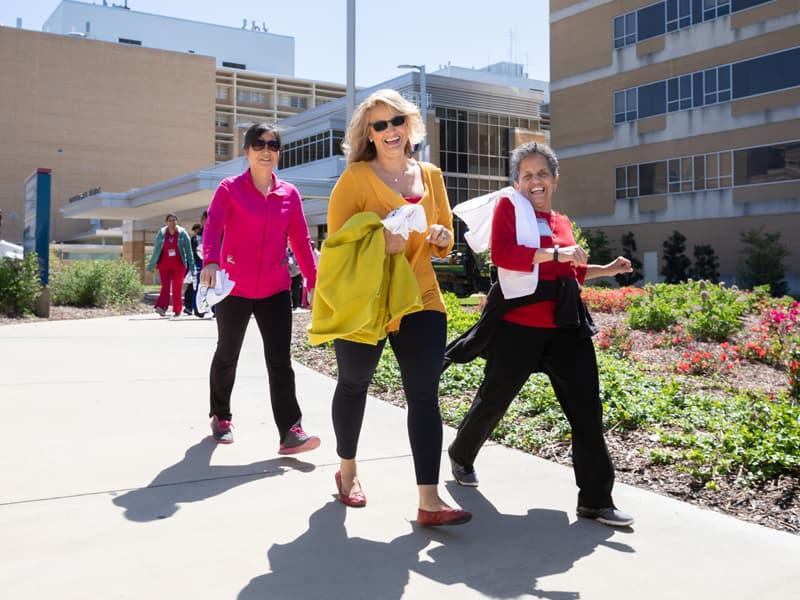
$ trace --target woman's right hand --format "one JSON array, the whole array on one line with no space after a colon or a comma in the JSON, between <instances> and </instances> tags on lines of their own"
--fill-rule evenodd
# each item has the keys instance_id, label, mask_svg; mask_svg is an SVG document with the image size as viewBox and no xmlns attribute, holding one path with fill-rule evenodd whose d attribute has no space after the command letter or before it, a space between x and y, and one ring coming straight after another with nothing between
<instances>
[{"instance_id":1,"label":"woman's right hand","mask_svg":"<svg viewBox=\"0 0 800 600\"><path fill-rule=\"evenodd\" d=\"M199 283L208 287L213 289L216 285L216 274L219 269L219 265L215 263L210 263L202 267L199 278Z\"/></svg>"},{"instance_id":2,"label":"woman's right hand","mask_svg":"<svg viewBox=\"0 0 800 600\"><path fill-rule=\"evenodd\" d=\"M578 245L571 245L573 246L560 247L558 251L559 262L568 262L575 266L588 264L588 252Z\"/></svg>"},{"instance_id":3,"label":"woman's right hand","mask_svg":"<svg viewBox=\"0 0 800 600\"><path fill-rule=\"evenodd\" d=\"M401 234L392 234L388 229L384 228L385 248L385 252L388 254L394 254L402 252L404 249L406 241Z\"/></svg>"}]
</instances>

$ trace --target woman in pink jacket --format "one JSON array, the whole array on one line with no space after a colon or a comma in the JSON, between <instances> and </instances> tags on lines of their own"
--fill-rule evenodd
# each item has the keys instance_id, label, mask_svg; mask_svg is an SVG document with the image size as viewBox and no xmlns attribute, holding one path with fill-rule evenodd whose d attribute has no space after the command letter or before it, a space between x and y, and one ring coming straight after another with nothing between
<instances>
[{"instance_id":1,"label":"woman in pink jacket","mask_svg":"<svg viewBox=\"0 0 800 600\"><path fill-rule=\"evenodd\" d=\"M216 305L218 340L210 371L210 410L212 438L219 443L233 443L230 400L239 356L250 317L254 316L262 338L269 383L269 394L280 441L279 454L291 454L316 449L320 443L319 438L303 432L290 353L292 311L290 295L291 280L287 266L287 237L304 276L312 289L316 281L316 269L300 195L294 186L277 178L273 172L278 163L281 140L277 129L274 125L256 124L247 129L244 140L244 150L250 168L240 175L223 180L218 187L208 209L208 217L203 234L203 268L200 274L200 283L214 288L218 271L224 269L234 286L230 294Z\"/></svg>"}]
</instances>

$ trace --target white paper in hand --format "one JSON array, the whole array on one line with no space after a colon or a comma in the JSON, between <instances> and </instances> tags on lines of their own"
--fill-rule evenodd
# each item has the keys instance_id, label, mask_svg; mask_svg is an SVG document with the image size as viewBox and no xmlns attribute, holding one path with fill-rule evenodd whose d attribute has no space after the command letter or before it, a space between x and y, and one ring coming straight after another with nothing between
<instances>
[{"instance_id":1,"label":"white paper in hand","mask_svg":"<svg viewBox=\"0 0 800 600\"><path fill-rule=\"evenodd\" d=\"M423 206L416 204L408 204L393 210L382 220L384 227L394 234L398 234L407 240L411 231L427 232L427 223Z\"/></svg>"},{"instance_id":2,"label":"white paper in hand","mask_svg":"<svg viewBox=\"0 0 800 600\"><path fill-rule=\"evenodd\" d=\"M224 269L216 272L216 287L210 288L201 283L198 288L196 300L198 311L204 313L210 311L211 308L225 298L234 288L235 282L231 281Z\"/></svg>"}]
</instances>

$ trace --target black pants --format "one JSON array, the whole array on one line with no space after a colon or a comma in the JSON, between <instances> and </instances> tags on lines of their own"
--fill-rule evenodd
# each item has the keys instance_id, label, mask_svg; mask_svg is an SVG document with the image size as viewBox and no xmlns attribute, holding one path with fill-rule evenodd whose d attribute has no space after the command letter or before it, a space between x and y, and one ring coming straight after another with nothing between
<instances>
[{"instance_id":1,"label":"black pants","mask_svg":"<svg viewBox=\"0 0 800 600\"><path fill-rule=\"evenodd\" d=\"M614 469L604 441L602 423L602 405L599 394L599 384L596 358L591 338L580 338L576 331L527 327L503 321L489 345L484 379L472 404L458 430L456 438L449 448L449 456L461 465L472 466L480 448L504 415L509 406L532 372L543 372L548 376L561 407L572 428L572 459L576 482L579 489L578 505L592 508L612 507L611 491L614 481Z\"/></svg>"},{"instance_id":2,"label":"black pants","mask_svg":"<svg viewBox=\"0 0 800 600\"><path fill-rule=\"evenodd\" d=\"M303 277L301 274L299 274L291 278L291 301L292 309L295 309L301 306L302 299Z\"/></svg>"},{"instance_id":3,"label":"black pants","mask_svg":"<svg viewBox=\"0 0 800 600\"><path fill-rule=\"evenodd\" d=\"M423 311L404 316L399 331L388 336L398 362L407 403L407 428L414 461L416 480L419 485L438 484L443 437L442 422L438 402L438 384L446 338L446 314L436 311ZM367 391L385 344L383 339L377 346L338 339L334 341L338 370L338 381L333 398L332 409L333 426L336 436L338 457L345 459L355 459L365 409Z\"/></svg>"},{"instance_id":4,"label":"black pants","mask_svg":"<svg viewBox=\"0 0 800 600\"><path fill-rule=\"evenodd\" d=\"M210 371L210 416L216 415L222 420L231 418L230 399L234 383L239 356L250 317L254 314L262 339L268 376L270 401L281 441L291 426L301 419L301 413L296 396L294 371L292 367L290 350L292 326L292 317L289 292L285 291L266 298L256 299L228 296L216 306L216 320L218 332L218 340Z\"/></svg>"}]
</instances>

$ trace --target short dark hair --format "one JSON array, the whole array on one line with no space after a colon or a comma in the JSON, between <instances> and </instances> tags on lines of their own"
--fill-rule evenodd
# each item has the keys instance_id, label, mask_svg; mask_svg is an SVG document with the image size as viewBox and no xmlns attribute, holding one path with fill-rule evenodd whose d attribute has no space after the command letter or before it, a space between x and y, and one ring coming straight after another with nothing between
<instances>
[{"instance_id":1,"label":"short dark hair","mask_svg":"<svg viewBox=\"0 0 800 600\"><path fill-rule=\"evenodd\" d=\"M199 224L194 224L191 229L193 231L198 231L202 229L202 226Z\"/></svg>"},{"instance_id":2,"label":"short dark hair","mask_svg":"<svg viewBox=\"0 0 800 600\"><path fill-rule=\"evenodd\" d=\"M521 145L514 149L511 156L510 167L510 172L511 178L514 183L518 182L520 164L524 159L533 154L539 154L545 157L548 163L551 174L554 177L558 176L559 171L558 164L558 160L552 148L547 144L535 142L529 142Z\"/></svg>"},{"instance_id":3,"label":"short dark hair","mask_svg":"<svg viewBox=\"0 0 800 600\"><path fill-rule=\"evenodd\" d=\"M167 222L171 217L176 219L177 220L178 218L176 214L172 213L168 213L165 218L165 222Z\"/></svg>"},{"instance_id":4,"label":"short dark hair","mask_svg":"<svg viewBox=\"0 0 800 600\"><path fill-rule=\"evenodd\" d=\"M270 133L279 144L281 143L281 136L276 124L258 123L250 126L245 134L243 148L246 149L250 148L255 141L261 138L264 133Z\"/></svg>"}]
</instances>

